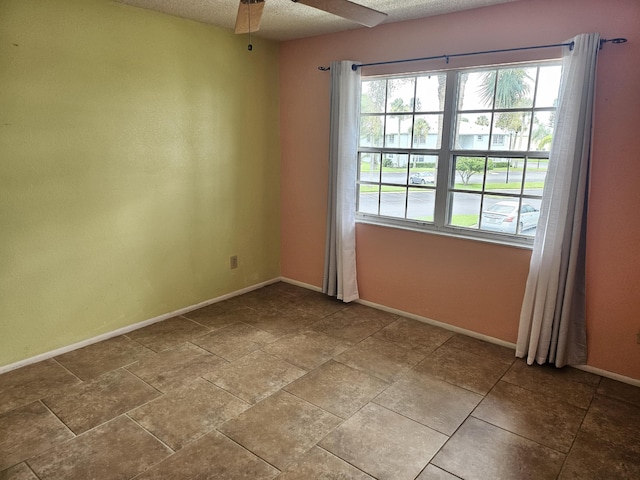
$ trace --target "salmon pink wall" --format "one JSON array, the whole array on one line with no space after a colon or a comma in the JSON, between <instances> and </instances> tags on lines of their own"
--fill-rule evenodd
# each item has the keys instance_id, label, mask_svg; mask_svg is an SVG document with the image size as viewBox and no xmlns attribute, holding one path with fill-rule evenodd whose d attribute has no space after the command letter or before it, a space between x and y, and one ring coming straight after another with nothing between
<instances>
[{"instance_id":1,"label":"salmon pink wall","mask_svg":"<svg viewBox=\"0 0 640 480\"><path fill-rule=\"evenodd\" d=\"M635 339L640 330L640 304L636 290L640 282L640 255L637 247L640 236L639 210L640 94L640 3L635 0L527 0L452 14L282 43L280 56L281 142L282 159L281 182L281 263L282 276L317 286L322 284L327 190L329 75L316 69L335 60L349 59L364 62L563 42L579 33L598 32L605 38L624 36L630 41L624 45L606 45L599 58L589 226L587 270L589 366L640 380L640 348ZM358 276L361 298L514 343L530 257L530 250L363 224L357 226ZM519 54L509 57L475 57L464 61L479 64L531 59ZM405 64L405 68L434 69L447 67L433 62L428 65Z\"/></svg>"}]
</instances>

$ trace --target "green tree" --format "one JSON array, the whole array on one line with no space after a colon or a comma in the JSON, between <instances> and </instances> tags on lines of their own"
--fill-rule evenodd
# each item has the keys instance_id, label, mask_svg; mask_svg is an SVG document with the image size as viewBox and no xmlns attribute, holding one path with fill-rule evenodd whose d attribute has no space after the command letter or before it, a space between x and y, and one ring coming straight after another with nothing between
<instances>
[{"instance_id":1,"label":"green tree","mask_svg":"<svg viewBox=\"0 0 640 480\"><path fill-rule=\"evenodd\" d=\"M526 69L518 68L511 69L503 69L484 72L481 77L481 85L478 92L480 99L488 108L494 103L494 108L504 109L531 106L530 91L530 82L532 79ZM493 102L494 96L495 92L495 102Z\"/></svg>"},{"instance_id":2,"label":"green tree","mask_svg":"<svg viewBox=\"0 0 640 480\"><path fill-rule=\"evenodd\" d=\"M485 159L477 157L456 157L456 173L458 173L464 186L468 185L470 179L474 174L484 172L485 168ZM487 165L487 170L493 170L493 163L490 159Z\"/></svg>"},{"instance_id":3,"label":"green tree","mask_svg":"<svg viewBox=\"0 0 640 480\"><path fill-rule=\"evenodd\" d=\"M498 109L507 109L531 106L530 87L531 77L526 69L519 68L492 70L483 73L481 77L481 84L478 91L480 100L488 107L492 105ZM509 148L513 149L521 138L521 133L528 128L529 115L524 112L504 112L497 115L495 126L510 133L510 143Z\"/></svg>"},{"instance_id":4,"label":"green tree","mask_svg":"<svg viewBox=\"0 0 640 480\"><path fill-rule=\"evenodd\" d=\"M489 126L490 122L489 123L489 118L485 115L481 115L476 119L475 124L482 126Z\"/></svg>"},{"instance_id":5,"label":"green tree","mask_svg":"<svg viewBox=\"0 0 640 480\"><path fill-rule=\"evenodd\" d=\"M423 118L419 118L414 121L413 136L413 144L415 148L421 144L425 144L427 140L428 134L430 130L430 126L427 121Z\"/></svg>"}]
</instances>

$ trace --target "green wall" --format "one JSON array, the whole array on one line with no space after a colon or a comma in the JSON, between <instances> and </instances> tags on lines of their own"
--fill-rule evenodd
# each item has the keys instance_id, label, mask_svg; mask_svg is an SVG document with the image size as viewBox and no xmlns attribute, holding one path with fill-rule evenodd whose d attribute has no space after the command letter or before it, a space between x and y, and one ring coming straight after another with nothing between
<instances>
[{"instance_id":1,"label":"green wall","mask_svg":"<svg viewBox=\"0 0 640 480\"><path fill-rule=\"evenodd\" d=\"M277 277L280 273L279 240L279 201L278 44L254 39L254 52L247 52L247 39L211 26L101 0L0 0L0 367ZM229 270L229 255L238 254L240 268Z\"/></svg>"}]
</instances>

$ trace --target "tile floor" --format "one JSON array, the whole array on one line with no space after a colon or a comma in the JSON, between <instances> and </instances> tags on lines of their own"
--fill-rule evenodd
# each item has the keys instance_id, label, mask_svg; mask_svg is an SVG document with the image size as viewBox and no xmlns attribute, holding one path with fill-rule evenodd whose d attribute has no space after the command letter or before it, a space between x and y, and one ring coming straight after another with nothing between
<instances>
[{"instance_id":1,"label":"tile floor","mask_svg":"<svg viewBox=\"0 0 640 480\"><path fill-rule=\"evenodd\" d=\"M361 305L346 305L310 291L283 283L277 284L51 359L0 375L0 480L37 479L269 479L292 480L399 479L437 480L456 479L640 479L640 389L570 368L527 367L511 350Z\"/></svg>"}]
</instances>

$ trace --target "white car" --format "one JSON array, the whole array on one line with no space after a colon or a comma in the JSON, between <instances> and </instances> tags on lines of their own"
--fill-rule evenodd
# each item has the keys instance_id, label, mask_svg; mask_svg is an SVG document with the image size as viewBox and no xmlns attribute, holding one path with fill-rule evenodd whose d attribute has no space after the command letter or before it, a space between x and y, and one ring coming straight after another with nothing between
<instances>
[{"instance_id":1,"label":"white car","mask_svg":"<svg viewBox=\"0 0 640 480\"><path fill-rule=\"evenodd\" d=\"M502 201L494 204L482 212L480 227L481 230L495 231L505 233L519 233L536 227L539 219L540 213L538 209L529 204L523 203L520 209L520 215L518 219L518 201Z\"/></svg>"},{"instance_id":2,"label":"white car","mask_svg":"<svg viewBox=\"0 0 640 480\"><path fill-rule=\"evenodd\" d=\"M415 173L410 176L409 181L410 184L428 184L426 183L434 184L434 177L432 173L428 172L421 172L419 173Z\"/></svg>"}]
</instances>

